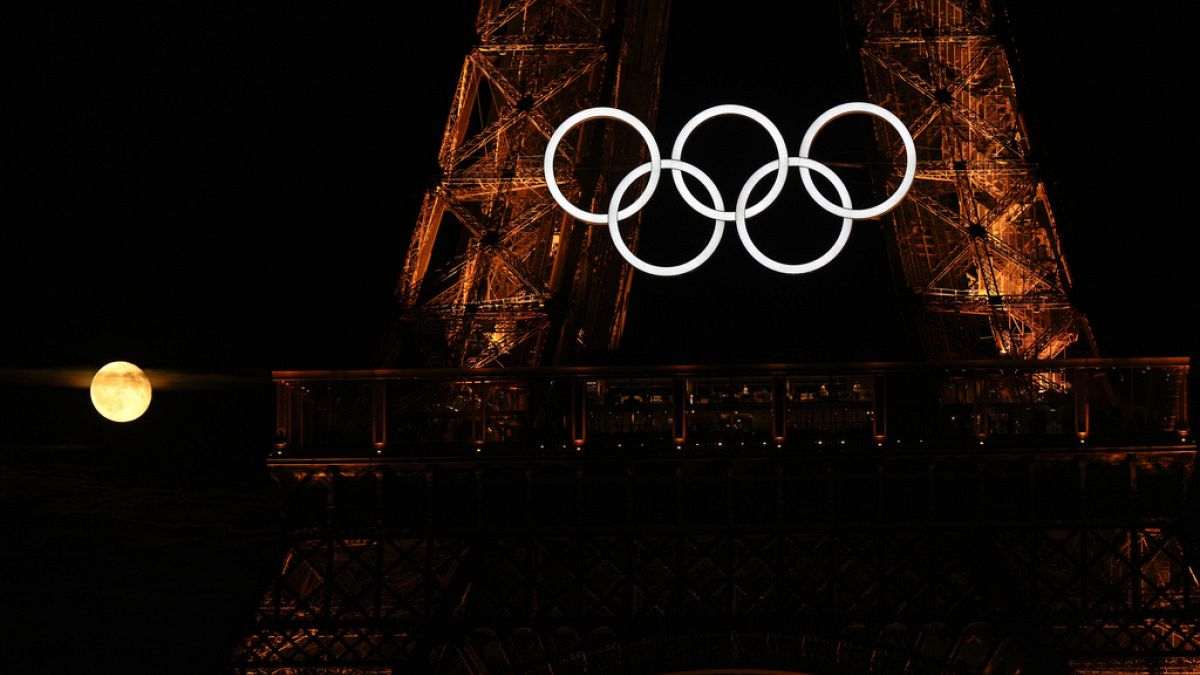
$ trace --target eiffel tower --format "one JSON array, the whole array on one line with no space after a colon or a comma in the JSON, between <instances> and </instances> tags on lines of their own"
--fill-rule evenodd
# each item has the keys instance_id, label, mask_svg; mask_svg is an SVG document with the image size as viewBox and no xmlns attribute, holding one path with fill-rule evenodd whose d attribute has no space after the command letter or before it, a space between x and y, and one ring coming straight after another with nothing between
<instances>
[{"instance_id":1,"label":"eiffel tower","mask_svg":"<svg viewBox=\"0 0 1200 675\"><path fill-rule=\"evenodd\" d=\"M633 278L601 230L567 218L549 199L539 167L548 136L563 119L586 106L611 105L654 121L669 10L665 0L483 0L477 20L478 46L466 57L440 151L441 177L423 202L396 292L414 336L438 347L434 368L276 373L278 438L268 463L287 500L291 545L233 661L242 673L1190 673L1200 670L1193 536L1181 520L1196 449L1187 424L1187 359L1098 359L1086 317L1069 303L1070 277L1021 119L998 11L988 0L854 0L848 4L868 99L896 113L913 132L919 157L916 185L886 224L927 360L910 363L608 366L571 366L575 349L617 347ZM640 147L596 124L569 135L564 152L579 168L565 177L569 196L599 212L614 173L644 161ZM903 149L885 124L875 132L879 192L890 192L903 173ZM636 222L622 225L636 246Z\"/></svg>"}]
</instances>

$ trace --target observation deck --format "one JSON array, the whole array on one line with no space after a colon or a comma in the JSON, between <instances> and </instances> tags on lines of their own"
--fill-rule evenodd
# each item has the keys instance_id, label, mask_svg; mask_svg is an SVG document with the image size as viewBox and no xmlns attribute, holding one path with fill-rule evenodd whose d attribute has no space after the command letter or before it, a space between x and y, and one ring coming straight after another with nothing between
<instances>
[{"instance_id":1,"label":"observation deck","mask_svg":"<svg viewBox=\"0 0 1200 675\"><path fill-rule=\"evenodd\" d=\"M1187 359L1092 359L1088 360L306 372L276 372L278 437L268 462L286 501L291 538L287 555L234 659L240 673L274 673L292 667L332 672L519 673L658 673L720 667L816 672L968 672L1185 673L1200 669L1200 584L1192 566L1196 528L1186 509L1196 447L1187 425Z\"/></svg>"},{"instance_id":2,"label":"observation deck","mask_svg":"<svg viewBox=\"0 0 1200 675\"><path fill-rule=\"evenodd\" d=\"M592 457L675 455L724 456L876 451L895 453L950 450L980 452L1039 449L1079 452L1111 452L1129 448L1178 450L1191 444L1187 419L1187 358L1133 358L947 362L682 366L315 371L276 371L276 444L270 461L276 465L317 460L384 460L458 456L527 457L574 455Z\"/></svg>"}]
</instances>

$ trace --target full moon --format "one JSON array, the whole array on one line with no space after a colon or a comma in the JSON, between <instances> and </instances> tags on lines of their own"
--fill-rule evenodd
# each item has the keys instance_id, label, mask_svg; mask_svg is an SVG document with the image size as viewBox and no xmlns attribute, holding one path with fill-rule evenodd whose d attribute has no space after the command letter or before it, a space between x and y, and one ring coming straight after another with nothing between
<instances>
[{"instance_id":1,"label":"full moon","mask_svg":"<svg viewBox=\"0 0 1200 675\"><path fill-rule=\"evenodd\" d=\"M121 361L115 361L107 364L97 371L91 383L90 394L94 407L103 417L116 422L128 422L139 418L150 406L152 388L149 379L141 369L132 363Z\"/></svg>"}]
</instances>

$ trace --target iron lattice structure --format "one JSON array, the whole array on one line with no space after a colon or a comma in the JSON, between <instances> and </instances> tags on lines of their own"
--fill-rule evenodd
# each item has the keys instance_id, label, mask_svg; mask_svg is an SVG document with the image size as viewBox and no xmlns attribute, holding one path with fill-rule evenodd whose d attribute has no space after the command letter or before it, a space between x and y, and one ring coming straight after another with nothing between
<instances>
[{"instance_id":1,"label":"iron lattice structure","mask_svg":"<svg viewBox=\"0 0 1200 675\"><path fill-rule=\"evenodd\" d=\"M651 458L581 462L576 459L299 464L274 468L288 495L297 532L286 560L238 656L242 672L253 673L657 673L726 666L820 673L1054 673L1069 663L1076 673L1186 673L1200 666L1200 629L1196 616L1199 588L1172 522L1194 450L1192 446L1125 457L1054 452L855 457Z\"/></svg>"},{"instance_id":2,"label":"iron lattice structure","mask_svg":"<svg viewBox=\"0 0 1200 675\"><path fill-rule=\"evenodd\" d=\"M1095 355L1095 345L1085 316L1069 301L1070 277L1059 245L1054 217L1033 161L1005 47L995 33L996 11L992 0L854 0L854 14L864 36L860 51L868 99L896 113L912 131L918 150L918 177L908 196L892 214L894 254L899 258L905 284L916 294L919 338L929 358L1057 358L1082 341L1082 355ZM890 158L903 158L903 145L885 127L876 127L879 149ZM886 180L892 186L900 181L895 173Z\"/></svg>"},{"instance_id":3,"label":"iron lattice structure","mask_svg":"<svg viewBox=\"0 0 1200 675\"><path fill-rule=\"evenodd\" d=\"M929 357L1003 356L996 361L929 366L868 364L848 368L766 366L705 372L692 368L478 368L554 362L574 345L613 347L620 336L630 277L599 230L567 221L546 193L539 160L554 124L582 107L607 103L653 119L664 35L665 3L569 0L484 0L478 20L480 44L466 59L442 145L440 182L425 198L397 292L408 316L450 347L448 362L471 369L278 375L278 440L270 468L287 501L290 548L233 660L243 673L630 674L730 668L820 673L1192 673L1200 669L1199 585L1180 518L1196 454L1186 424L1186 361L1142 363L1059 358L1089 330L1067 299L1069 279L1017 110L1012 78L988 0L855 0L869 97L903 118L918 140L919 180L893 218L896 248L907 283L921 299L920 331ZM638 148L595 127L578 130L563 147L570 198L587 205L615 163L638 161ZM898 156L892 137L879 134L881 153Z\"/></svg>"},{"instance_id":4,"label":"iron lattice structure","mask_svg":"<svg viewBox=\"0 0 1200 675\"><path fill-rule=\"evenodd\" d=\"M240 672L260 674L425 672L449 675L658 673L727 666L818 673L1188 673L1200 667L1200 587L1180 519L1196 454L1186 417L1187 359L1060 360L810 366L408 370L277 373L280 439L270 465L286 499L292 536L289 551L235 657ZM990 395L1051 369L1073 387L1015 398ZM950 388L958 395L930 406L930 391Z\"/></svg>"},{"instance_id":5,"label":"iron lattice structure","mask_svg":"<svg viewBox=\"0 0 1200 675\"><path fill-rule=\"evenodd\" d=\"M650 123L656 117L668 0L482 0L476 26L479 43L465 59L439 153L440 179L424 198L396 292L405 316L431 341L447 348L430 366L532 365L553 361L575 347L613 348L621 335L631 272L594 229L567 217L548 194L540 164L549 137L558 123L577 110L596 105L618 105ZM562 144L559 177L574 203L587 204L609 166L618 157L641 162L637 141L605 133L602 125L585 125Z\"/></svg>"}]
</instances>

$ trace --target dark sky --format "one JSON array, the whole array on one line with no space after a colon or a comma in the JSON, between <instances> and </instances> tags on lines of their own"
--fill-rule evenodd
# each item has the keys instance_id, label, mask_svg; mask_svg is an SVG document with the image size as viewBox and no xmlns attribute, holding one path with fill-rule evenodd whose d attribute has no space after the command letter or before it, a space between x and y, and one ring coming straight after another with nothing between
<instances>
[{"instance_id":1,"label":"dark sky","mask_svg":"<svg viewBox=\"0 0 1200 675\"><path fill-rule=\"evenodd\" d=\"M281 8L194 8L159 3L39 7L24 27L14 67L21 97L10 129L8 215L1 236L6 366L94 366L118 357L160 368L222 369L368 366L374 337L393 311L391 292L435 155L461 61L471 43L474 0L411 11L404 2L360 8L300 2ZM1092 3L1015 0L1008 3L1022 72L1020 97L1037 155L1045 170L1079 303L1090 315L1104 355L1186 355L1194 352L1195 284L1190 268L1195 137L1182 100L1194 88L1187 22ZM821 360L849 343L865 358L893 357L895 302L879 227L865 224L829 269L797 279L774 276L749 261L730 230L716 257L702 270L679 281L637 277L628 328L629 348L643 351L667 344L675 357L709 354ZM793 147L816 113L859 95L861 77L846 54L835 2L823 0L780 12L779 3L749 0L718 16L683 0L675 2L658 136L665 147L686 118L712 103L739 102L758 108L776 121ZM715 124L704 142L751 168L768 160L769 147L750 126Z\"/></svg>"}]
</instances>

